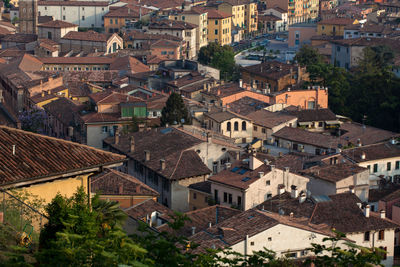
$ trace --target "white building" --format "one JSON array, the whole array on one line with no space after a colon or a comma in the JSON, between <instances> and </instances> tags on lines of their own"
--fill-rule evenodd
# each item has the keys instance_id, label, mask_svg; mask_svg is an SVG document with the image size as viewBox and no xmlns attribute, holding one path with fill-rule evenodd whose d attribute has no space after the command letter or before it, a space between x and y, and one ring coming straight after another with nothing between
<instances>
[{"instance_id":1,"label":"white building","mask_svg":"<svg viewBox=\"0 0 400 267\"><path fill-rule=\"evenodd\" d=\"M223 171L210 177L209 180L211 183L211 193L215 201L225 206L238 208L244 210L250 209L279 194L287 189L292 191L293 195L297 197L301 191L305 192L307 188L308 178L292 173L286 167L284 170L276 168L274 165L270 165L267 161L262 161L254 155L250 155L249 159L244 159L242 164L235 164Z\"/></svg>"},{"instance_id":2,"label":"white building","mask_svg":"<svg viewBox=\"0 0 400 267\"><path fill-rule=\"evenodd\" d=\"M270 8L265 11L264 14L267 15L272 15L277 17L281 19L282 23L283 24L278 25L278 28L276 29L278 32L283 31L287 31L288 29L288 12L278 7L273 7L275 8Z\"/></svg>"},{"instance_id":3,"label":"white building","mask_svg":"<svg viewBox=\"0 0 400 267\"><path fill-rule=\"evenodd\" d=\"M395 179L400 176L400 145L393 141L353 148L342 151L342 155L347 159L352 162L362 167L368 168L370 173L369 178L371 188L377 188L381 176L385 177L387 181L397 182L399 178Z\"/></svg>"},{"instance_id":4,"label":"white building","mask_svg":"<svg viewBox=\"0 0 400 267\"><path fill-rule=\"evenodd\" d=\"M56 20L55 21L51 21L38 25L38 37L41 39L49 39L54 41L58 43L62 37L71 31L78 31L78 26L75 24L69 23L64 21Z\"/></svg>"},{"instance_id":5,"label":"white building","mask_svg":"<svg viewBox=\"0 0 400 267\"><path fill-rule=\"evenodd\" d=\"M122 6L127 4L118 2L114 3L106 1L38 1L38 12L39 16L53 16L55 20L60 20L75 24L82 28L100 28L104 27L104 16L109 10L111 6Z\"/></svg>"}]
</instances>

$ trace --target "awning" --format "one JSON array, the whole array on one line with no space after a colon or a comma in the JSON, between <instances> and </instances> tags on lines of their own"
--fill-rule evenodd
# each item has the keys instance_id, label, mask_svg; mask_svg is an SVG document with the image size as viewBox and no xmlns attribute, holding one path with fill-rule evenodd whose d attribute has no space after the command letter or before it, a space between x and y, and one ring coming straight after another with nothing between
<instances>
[{"instance_id":1,"label":"awning","mask_svg":"<svg viewBox=\"0 0 400 267\"><path fill-rule=\"evenodd\" d=\"M299 125L302 126L308 126L312 124L312 122L299 122Z\"/></svg>"},{"instance_id":2,"label":"awning","mask_svg":"<svg viewBox=\"0 0 400 267\"><path fill-rule=\"evenodd\" d=\"M326 124L331 125L336 124L340 124L340 121L336 120L332 120L334 121L325 121Z\"/></svg>"}]
</instances>

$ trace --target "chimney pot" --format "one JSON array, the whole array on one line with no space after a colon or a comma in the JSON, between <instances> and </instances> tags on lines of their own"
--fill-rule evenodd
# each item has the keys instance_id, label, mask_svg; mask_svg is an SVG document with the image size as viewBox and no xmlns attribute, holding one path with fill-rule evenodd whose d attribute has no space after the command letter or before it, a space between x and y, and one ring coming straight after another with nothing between
<instances>
[{"instance_id":1,"label":"chimney pot","mask_svg":"<svg viewBox=\"0 0 400 267\"><path fill-rule=\"evenodd\" d=\"M258 172L259 176L259 178L262 178L264 176L264 172Z\"/></svg>"},{"instance_id":2,"label":"chimney pot","mask_svg":"<svg viewBox=\"0 0 400 267\"><path fill-rule=\"evenodd\" d=\"M298 190L296 186L292 185L291 188L291 197L293 198L297 198L298 196Z\"/></svg>"},{"instance_id":3,"label":"chimney pot","mask_svg":"<svg viewBox=\"0 0 400 267\"><path fill-rule=\"evenodd\" d=\"M370 214L370 205L366 205L365 209L364 210L364 214L366 218L369 218Z\"/></svg>"},{"instance_id":4,"label":"chimney pot","mask_svg":"<svg viewBox=\"0 0 400 267\"><path fill-rule=\"evenodd\" d=\"M227 170L231 168L231 163L227 162L226 164L225 162L225 169Z\"/></svg>"},{"instance_id":5,"label":"chimney pot","mask_svg":"<svg viewBox=\"0 0 400 267\"><path fill-rule=\"evenodd\" d=\"M293 218L294 217L294 213L292 212L290 212L290 218Z\"/></svg>"},{"instance_id":6,"label":"chimney pot","mask_svg":"<svg viewBox=\"0 0 400 267\"><path fill-rule=\"evenodd\" d=\"M119 143L120 133L119 128L117 128L115 134L115 144L118 145Z\"/></svg>"},{"instance_id":7,"label":"chimney pot","mask_svg":"<svg viewBox=\"0 0 400 267\"><path fill-rule=\"evenodd\" d=\"M134 152L135 148L135 143L134 138L132 135L130 138L130 152Z\"/></svg>"},{"instance_id":8,"label":"chimney pot","mask_svg":"<svg viewBox=\"0 0 400 267\"><path fill-rule=\"evenodd\" d=\"M381 210L380 213L380 217L381 219L385 219L386 218L386 214L385 210Z\"/></svg>"},{"instance_id":9,"label":"chimney pot","mask_svg":"<svg viewBox=\"0 0 400 267\"><path fill-rule=\"evenodd\" d=\"M145 155L145 161L150 161L150 151L148 150L146 150L144 151Z\"/></svg>"},{"instance_id":10,"label":"chimney pot","mask_svg":"<svg viewBox=\"0 0 400 267\"><path fill-rule=\"evenodd\" d=\"M361 157L361 159L365 159L366 157L366 153L364 152L362 152Z\"/></svg>"},{"instance_id":11,"label":"chimney pot","mask_svg":"<svg viewBox=\"0 0 400 267\"><path fill-rule=\"evenodd\" d=\"M166 166L165 160L163 159L161 159L160 162L160 168L161 170L165 170Z\"/></svg>"},{"instance_id":12,"label":"chimney pot","mask_svg":"<svg viewBox=\"0 0 400 267\"><path fill-rule=\"evenodd\" d=\"M192 235L194 235L196 230L196 227L193 226L192 229Z\"/></svg>"},{"instance_id":13,"label":"chimney pot","mask_svg":"<svg viewBox=\"0 0 400 267\"><path fill-rule=\"evenodd\" d=\"M123 184L119 184L119 194L123 194Z\"/></svg>"},{"instance_id":14,"label":"chimney pot","mask_svg":"<svg viewBox=\"0 0 400 267\"><path fill-rule=\"evenodd\" d=\"M211 228L212 227L212 223L210 222L209 222L208 227Z\"/></svg>"}]
</instances>

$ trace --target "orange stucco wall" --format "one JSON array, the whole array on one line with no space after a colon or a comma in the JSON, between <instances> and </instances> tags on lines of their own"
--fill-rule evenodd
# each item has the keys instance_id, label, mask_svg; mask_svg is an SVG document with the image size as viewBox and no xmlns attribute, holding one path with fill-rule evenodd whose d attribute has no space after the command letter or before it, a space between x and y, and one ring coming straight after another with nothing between
<instances>
[{"instance_id":1,"label":"orange stucco wall","mask_svg":"<svg viewBox=\"0 0 400 267\"><path fill-rule=\"evenodd\" d=\"M323 108L328 108L328 91L323 89L311 89L309 90L297 90L288 92L284 92L280 94L275 96L271 104L278 103L284 103L290 105L299 106L306 110L308 101L316 101L316 104Z\"/></svg>"}]
</instances>

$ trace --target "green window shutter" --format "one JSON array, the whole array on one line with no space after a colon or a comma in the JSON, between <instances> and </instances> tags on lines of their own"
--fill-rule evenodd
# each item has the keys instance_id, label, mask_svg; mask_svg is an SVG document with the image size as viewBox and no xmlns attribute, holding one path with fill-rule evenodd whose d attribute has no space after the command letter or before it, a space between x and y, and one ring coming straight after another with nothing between
<instances>
[{"instance_id":1,"label":"green window shutter","mask_svg":"<svg viewBox=\"0 0 400 267\"><path fill-rule=\"evenodd\" d=\"M134 115L137 117L142 118L146 117L147 112L146 107L135 107L134 110Z\"/></svg>"},{"instance_id":2,"label":"green window shutter","mask_svg":"<svg viewBox=\"0 0 400 267\"><path fill-rule=\"evenodd\" d=\"M132 117L133 115L133 108L129 107L124 107L121 109L122 117Z\"/></svg>"}]
</instances>

